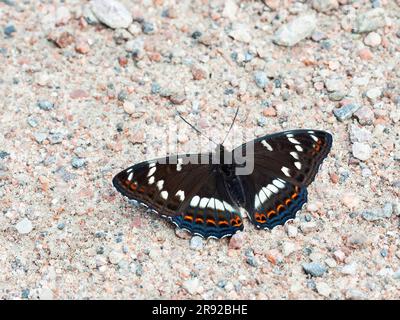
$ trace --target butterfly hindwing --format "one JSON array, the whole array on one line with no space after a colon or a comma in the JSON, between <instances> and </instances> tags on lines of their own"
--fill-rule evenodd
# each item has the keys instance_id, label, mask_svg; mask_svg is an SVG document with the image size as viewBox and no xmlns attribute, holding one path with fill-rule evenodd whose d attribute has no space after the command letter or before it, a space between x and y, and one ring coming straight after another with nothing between
<instances>
[{"instance_id":1,"label":"butterfly hindwing","mask_svg":"<svg viewBox=\"0 0 400 320\"><path fill-rule=\"evenodd\" d=\"M211 237L216 238L221 238L232 235L238 231L243 229L243 222L238 208L235 203L231 200L228 194L222 178L218 172L213 172L204 183L200 189L190 197L190 201L181 207L178 214L171 220L180 228L186 229L192 233L207 238Z\"/></svg>"},{"instance_id":2,"label":"butterfly hindwing","mask_svg":"<svg viewBox=\"0 0 400 320\"><path fill-rule=\"evenodd\" d=\"M252 222L258 227L270 229L278 225L282 225L289 219L293 219L296 213L307 200L307 192L306 188L314 179L320 165L329 152L332 144L332 136L327 132L316 130L292 130L262 137L253 141L254 145L253 152L245 152L246 144L239 147L250 160L254 158L254 169L250 175L242 176L240 178L246 190L244 206L248 212Z\"/></svg>"}]
</instances>

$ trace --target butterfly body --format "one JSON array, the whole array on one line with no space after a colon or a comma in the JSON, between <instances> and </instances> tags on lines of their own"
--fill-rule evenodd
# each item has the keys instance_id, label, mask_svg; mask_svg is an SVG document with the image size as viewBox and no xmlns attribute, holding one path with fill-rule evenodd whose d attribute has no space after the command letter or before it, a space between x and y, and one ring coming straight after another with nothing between
<instances>
[{"instance_id":1,"label":"butterfly body","mask_svg":"<svg viewBox=\"0 0 400 320\"><path fill-rule=\"evenodd\" d=\"M126 169L115 176L113 182L116 189L129 199L135 200L172 221L178 227L206 238L220 238L231 235L244 228L240 208L245 209L251 222L258 228L271 229L293 218L307 200L307 186L313 181L319 166L330 150L333 137L327 132L315 130L293 130L265 136L244 144L230 152L221 145L212 153L174 156L143 162ZM248 172L242 170L251 168Z\"/></svg>"}]
</instances>

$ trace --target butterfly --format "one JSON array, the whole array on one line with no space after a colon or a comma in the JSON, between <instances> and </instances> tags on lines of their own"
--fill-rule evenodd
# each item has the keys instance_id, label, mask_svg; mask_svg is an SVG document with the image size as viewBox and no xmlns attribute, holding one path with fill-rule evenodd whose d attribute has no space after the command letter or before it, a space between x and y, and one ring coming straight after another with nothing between
<instances>
[{"instance_id":1,"label":"butterfly","mask_svg":"<svg viewBox=\"0 0 400 320\"><path fill-rule=\"evenodd\" d=\"M305 129L286 131L264 136L248 142L238 147L231 152L226 150L221 143L214 152L205 154L189 154L177 155L139 163L128 168L117 174L113 179L113 184L119 192L133 202L140 204L168 219L178 227L205 238L221 238L230 236L243 229L243 220L241 212L246 211L249 219L257 228L270 229L283 224L290 219L294 219L296 214L307 201L307 186L313 181L322 162L332 147L332 135L325 131ZM253 169L245 174L239 174L240 169L246 170L246 166Z\"/></svg>"}]
</instances>

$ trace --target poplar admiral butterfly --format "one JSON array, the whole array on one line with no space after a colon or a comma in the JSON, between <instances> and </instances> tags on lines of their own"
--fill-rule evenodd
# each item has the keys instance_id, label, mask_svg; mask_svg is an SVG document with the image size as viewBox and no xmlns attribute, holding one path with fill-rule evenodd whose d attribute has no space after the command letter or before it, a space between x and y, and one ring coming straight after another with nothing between
<instances>
[{"instance_id":1,"label":"poplar admiral butterfly","mask_svg":"<svg viewBox=\"0 0 400 320\"><path fill-rule=\"evenodd\" d=\"M113 179L113 184L118 191L130 200L141 204L168 219L178 227L205 238L221 238L230 236L244 228L240 209L244 209L252 223L258 228L271 229L278 225L283 225L287 220L295 218L296 213L307 202L307 187L314 179L321 163L328 154L332 145L332 135L324 131L307 129L286 131L264 136L244 144L229 153L220 143L215 153L172 156L144 162L134 165L119 173ZM242 174L237 173L248 165L252 171ZM243 155L241 163L236 155Z\"/></svg>"}]
</instances>

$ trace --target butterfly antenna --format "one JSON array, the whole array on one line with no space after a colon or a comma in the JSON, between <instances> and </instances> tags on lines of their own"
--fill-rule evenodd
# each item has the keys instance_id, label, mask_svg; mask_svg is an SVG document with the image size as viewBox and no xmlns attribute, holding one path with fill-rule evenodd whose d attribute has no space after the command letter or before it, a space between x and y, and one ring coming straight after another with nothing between
<instances>
[{"instance_id":1,"label":"butterfly antenna","mask_svg":"<svg viewBox=\"0 0 400 320\"><path fill-rule=\"evenodd\" d=\"M207 138L208 140L216 145L218 145L218 143L217 143L207 136L203 134L200 130L190 123L183 117L179 111L177 111L178 116L187 124L194 130L199 134Z\"/></svg>"},{"instance_id":2,"label":"butterfly antenna","mask_svg":"<svg viewBox=\"0 0 400 320\"><path fill-rule=\"evenodd\" d=\"M239 108L239 106L238 106L235 113L233 120L229 129L226 135L221 144L222 146L228 136L234 124L238 114Z\"/></svg>"}]
</instances>

